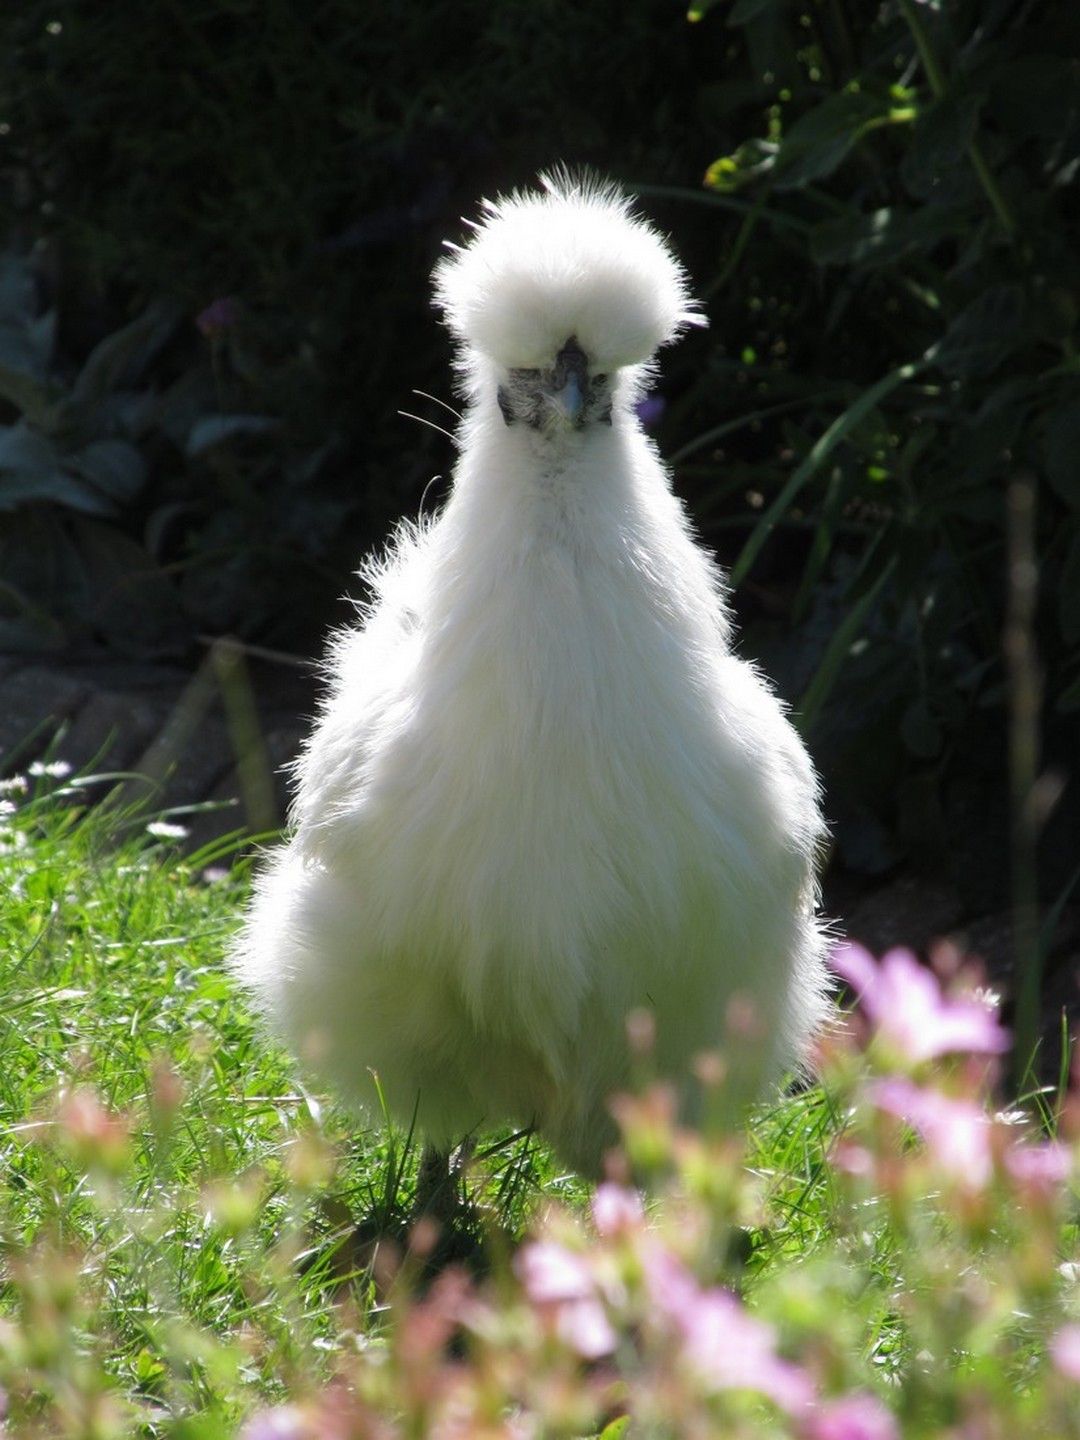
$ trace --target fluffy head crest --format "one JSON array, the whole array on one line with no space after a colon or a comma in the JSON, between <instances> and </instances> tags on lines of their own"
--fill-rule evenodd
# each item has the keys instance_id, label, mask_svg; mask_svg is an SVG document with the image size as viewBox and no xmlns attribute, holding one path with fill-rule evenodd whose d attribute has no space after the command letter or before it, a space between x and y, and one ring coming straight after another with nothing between
<instances>
[{"instance_id":1,"label":"fluffy head crest","mask_svg":"<svg viewBox=\"0 0 1080 1440\"><path fill-rule=\"evenodd\" d=\"M573 335L595 370L607 371L643 362L688 325L705 323L690 301L686 274L659 233L632 212L632 202L609 184L578 179L560 172L541 177L542 192L519 192L483 205L483 216L470 243L441 260L434 271L436 304L442 308L448 327L463 344L508 368L544 368Z\"/></svg>"}]
</instances>

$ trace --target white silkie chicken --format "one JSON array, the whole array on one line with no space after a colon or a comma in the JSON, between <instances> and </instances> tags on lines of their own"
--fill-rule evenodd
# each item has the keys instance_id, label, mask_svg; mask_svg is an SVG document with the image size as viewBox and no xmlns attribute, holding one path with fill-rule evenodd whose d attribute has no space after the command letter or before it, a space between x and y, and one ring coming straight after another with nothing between
<instances>
[{"instance_id":1,"label":"white silkie chicken","mask_svg":"<svg viewBox=\"0 0 1080 1440\"><path fill-rule=\"evenodd\" d=\"M375 1104L374 1071L392 1110L443 1150L480 1126L508 1120L535 1124L570 1165L595 1174L612 1132L606 1102L628 1079L627 1013L644 1006L654 1015L656 1069L685 1083L695 1055L724 1047L733 1011L757 1027L729 1074L728 1095L737 1106L801 1053L826 1010L822 928L816 916L816 857L823 831L812 764L767 682L732 651L722 577L694 538L662 464L634 414L655 351L696 321L684 273L662 238L612 188L559 175L536 192L488 203L473 238L436 267L436 299L457 342L468 401L452 493L437 520L399 530L385 557L364 571L375 596L360 622L333 641L321 714L299 763L291 836L261 875L234 962L274 1028L315 1072L362 1109Z\"/></svg>"}]
</instances>

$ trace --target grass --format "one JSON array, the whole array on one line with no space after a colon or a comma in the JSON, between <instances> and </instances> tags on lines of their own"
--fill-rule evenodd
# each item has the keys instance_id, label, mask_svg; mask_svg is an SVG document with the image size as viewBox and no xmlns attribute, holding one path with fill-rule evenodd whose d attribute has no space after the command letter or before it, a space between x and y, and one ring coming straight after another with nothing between
<instances>
[{"instance_id":1,"label":"grass","mask_svg":"<svg viewBox=\"0 0 1080 1440\"><path fill-rule=\"evenodd\" d=\"M469 1178L471 1239L484 1244L494 1283L474 1293L472 1319L447 1321L439 1281L424 1301L431 1237L410 1225L418 1147L390 1125L365 1126L301 1084L289 1060L263 1035L227 975L223 960L246 894L250 859L224 864L236 840L184 857L169 827L91 800L99 782L48 774L0 792L0 983L5 998L0 1020L0 1401L6 1393L11 1434L242 1440L482 1433L434 1423L461 1404L503 1419L482 1434L657 1436L940 1437L955 1417L1000 1412L1004 1428L963 1434L1080 1435L1080 1403L1046 1359L1052 1345L1078 1344L1077 1211L1067 1178L1045 1181L1010 1172L1013 1152L1038 1140L1006 1120L993 1120L993 1173L971 1185L932 1138L922 1147L874 1099L875 1054L840 1048L827 1085L793 1093L754 1114L745 1140L676 1131L665 1117L662 1091L645 1090L620 1114L632 1163L652 1181L648 1229L598 1237L588 1215L589 1191L531 1137L483 1136ZM819 1424L707 1386L672 1362L673 1348L700 1342L691 1325L697 1305L706 1323L718 1281L737 1290L817 1396ZM555 1344L550 1299L511 1279L522 1239L555 1204L543 1230L564 1274L602 1301L620 1328L617 1381L595 1381L570 1330ZM908 1071L940 1107L980 1093L976 1071L952 1064ZM648 1288L648 1267L659 1254L689 1298L669 1314ZM847 1403L875 1405L878 1429L839 1428ZM863 1158L854 1170L834 1163L839 1138ZM759 1357L762 1394L777 1381L776 1358ZM506 1414L538 1416L539 1429L513 1430ZM462 1353L447 1340L458 1323L469 1333ZM621 1405L639 1428L618 1429ZM683 1405L687 1426L666 1413Z\"/></svg>"},{"instance_id":2,"label":"grass","mask_svg":"<svg viewBox=\"0 0 1080 1440\"><path fill-rule=\"evenodd\" d=\"M0 1143L5 1182L0 1200L0 1242L6 1262L6 1308L41 1333L57 1332L39 1359L39 1382L56 1395L76 1370L109 1376L145 1425L199 1413L235 1418L260 1398L282 1393L296 1376L328 1375L353 1326L379 1330L379 1256L405 1244L419 1148L389 1124L371 1130L300 1085L287 1057L266 1038L236 992L223 960L245 896L250 862L225 865L229 841L184 858L175 839L150 834L144 817L88 807L95 781L57 781L46 775L31 778L29 793L8 792L0 825L0 993ZM474 1187L476 1230L519 1236L544 1195L580 1203L587 1191L532 1138L484 1136ZM63 1324L48 1321L57 1304L50 1286L69 1282L77 1292ZM27 1357L16 1348L0 1359L0 1381L10 1387ZM48 1272L47 1294L35 1295L35 1284Z\"/></svg>"}]
</instances>

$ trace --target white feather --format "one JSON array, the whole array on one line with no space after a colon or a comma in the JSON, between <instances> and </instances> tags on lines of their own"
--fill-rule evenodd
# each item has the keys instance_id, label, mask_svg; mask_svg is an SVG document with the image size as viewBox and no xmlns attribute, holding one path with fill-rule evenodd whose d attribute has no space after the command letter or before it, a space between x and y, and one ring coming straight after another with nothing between
<instances>
[{"instance_id":1,"label":"white feather","mask_svg":"<svg viewBox=\"0 0 1080 1440\"><path fill-rule=\"evenodd\" d=\"M664 241L610 191L556 178L541 192L489 205L475 238L436 269L437 298L463 349L471 391L451 497L435 522L400 528L383 559L366 567L374 597L361 622L333 641L321 714L299 762L291 837L261 874L234 963L274 1026L313 1069L361 1108L374 1104L374 1070L394 1112L445 1145L486 1123L535 1121L572 1164L593 1171L611 1134L605 1102L627 1079L626 1014L643 1005L655 1013L657 1067L683 1081L697 1052L724 1045L734 999L749 1001L763 1038L741 1047L728 1089L733 1106L753 1096L780 1065L797 1060L826 1010L822 929L815 915L815 857L824 832L810 759L766 681L731 651L723 583L699 544L631 407L643 364L692 317L685 277ZM496 398L509 367L547 366L572 334L597 370L616 373L612 422L550 430L505 423Z\"/></svg>"}]
</instances>

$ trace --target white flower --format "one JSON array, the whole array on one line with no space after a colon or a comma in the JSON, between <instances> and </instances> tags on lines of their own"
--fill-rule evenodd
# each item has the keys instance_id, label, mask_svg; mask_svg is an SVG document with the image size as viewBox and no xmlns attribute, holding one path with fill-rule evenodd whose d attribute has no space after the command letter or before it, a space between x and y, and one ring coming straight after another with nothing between
<instances>
[{"instance_id":1,"label":"white flower","mask_svg":"<svg viewBox=\"0 0 1080 1440\"><path fill-rule=\"evenodd\" d=\"M150 822L146 827L147 833L159 839L184 839L189 833L187 827L160 819Z\"/></svg>"},{"instance_id":2,"label":"white flower","mask_svg":"<svg viewBox=\"0 0 1080 1440\"><path fill-rule=\"evenodd\" d=\"M29 767L29 775L36 777L47 777L61 780L71 774L73 768L71 763L61 760L47 762L39 761L32 762Z\"/></svg>"}]
</instances>

